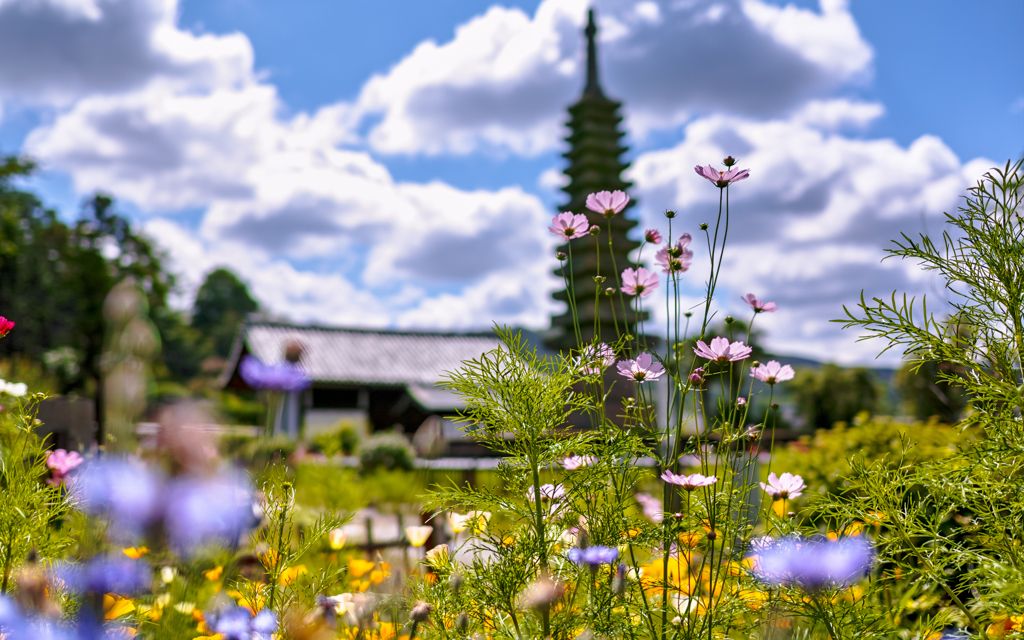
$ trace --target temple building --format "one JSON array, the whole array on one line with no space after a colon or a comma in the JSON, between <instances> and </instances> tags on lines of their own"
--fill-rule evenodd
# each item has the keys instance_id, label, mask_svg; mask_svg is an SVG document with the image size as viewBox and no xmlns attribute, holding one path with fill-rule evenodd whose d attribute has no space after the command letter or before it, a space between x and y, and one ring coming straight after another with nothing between
<instances>
[{"instance_id":1,"label":"temple building","mask_svg":"<svg viewBox=\"0 0 1024 640\"><path fill-rule=\"evenodd\" d=\"M635 324L643 319L627 306L623 307L619 296L604 296L604 289L616 286L619 273L633 265L628 257L640 244L627 235L639 223L627 215L636 202L632 200L623 212L610 218L586 209L587 196L595 192L621 190L627 192L632 185L621 177L629 165L621 159L627 149L621 142L625 134L621 128L621 103L606 96L599 82L595 16L591 8L585 30L587 52L585 85L580 99L568 109L569 149L563 156L569 161L565 173L570 180L563 189L569 199L560 211L586 214L591 224L601 226L601 235L573 240L571 259L573 286L556 292L554 298L568 304L565 312L552 318L552 327L546 342L551 348L561 350L577 347L569 298L573 295L578 315L582 342L589 345L595 335L595 316L600 320L602 340L610 342L615 338L615 322L622 333L635 333ZM612 234L614 253L609 253L609 229ZM561 245L559 251L569 254L568 245ZM595 276L604 276L604 283L595 283ZM568 275L570 264L567 260L563 265ZM554 273L561 278L563 273L560 267Z\"/></svg>"}]
</instances>

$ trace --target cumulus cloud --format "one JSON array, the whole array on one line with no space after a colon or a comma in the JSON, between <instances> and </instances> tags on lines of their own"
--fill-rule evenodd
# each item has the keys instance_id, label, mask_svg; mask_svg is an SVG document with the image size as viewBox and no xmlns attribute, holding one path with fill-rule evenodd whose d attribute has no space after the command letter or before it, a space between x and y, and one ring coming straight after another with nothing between
<instances>
[{"instance_id":1,"label":"cumulus cloud","mask_svg":"<svg viewBox=\"0 0 1024 640\"><path fill-rule=\"evenodd\" d=\"M878 350L878 344L855 344L855 336L828 321L843 316L842 305L855 303L862 288L868 297L888 295L894 290L934 294L934 282L912 263L882 260L891 239L939 229L942 213L956 209L960 195L992 165L982 158L965 164L938 138L924 135L905 148L892 141L852 139L797 119L757 121L731 116L715 116L697 120L686 127L684 140L673 148L645 153L636 160L631 171L648 224L665 226L658 214L665 208L676 209L675 228L698 235L700 222L714 223L718 208L718 189L692 171L695 165L711 163L729 154L740 158L740 166L751 169L751 178L732 188L729 246L721 273L722 311L743 317L748 311L738 297L749 291L780 304L781 313L761 316L757 322L769 331L773 349L848 362L870 360ZM694 271L687 275L690 295L697 295L708 272L699 257ZM704 255L703 242L694 243Z\"/></svg>"},{"instance_id":2,"label":"cumulus cloud","mask_svg":"<svg viewBox=\"0 0 1024 640\"><path fill-rule=\"evenodd\" d=\"M596 1L602 28L601 60L606 90L625 100L633 133L674 127L698 113L725 112L764 117L787 113L843 84L864 79L870 74L873 51L862 38L844 2L823 0L819 12L787 5L784 9L758 0L723 0L715 2ZM459 27L452 41L423 43L385 74L374 76L363 89L355 107L364 118L372 118L368 141L378 152L410 154L470 153L484 148L532 155L557 147L565 106L578 96L582 75L582 45L580 31L589 2L585 0L544 0L532 18L517 9L495 8ZM875 117L862 111L860 119Z\"/></svg>"},{"instance_id":3,"label":"cumulus cloud","mask_svg":"<svg viewBox=\"0 0 1024 640\"><path fill-rule=\"evenodd\" d=\"M176 28L177 0L0 0L0 99L15 99L31 104L59 103L66 104L78 98L99 93L116 93L159 82L183 88L214 87L248 78L252 71L253 51L247 38L242 35L196 35Z\"/></svg>"}]
</instances>

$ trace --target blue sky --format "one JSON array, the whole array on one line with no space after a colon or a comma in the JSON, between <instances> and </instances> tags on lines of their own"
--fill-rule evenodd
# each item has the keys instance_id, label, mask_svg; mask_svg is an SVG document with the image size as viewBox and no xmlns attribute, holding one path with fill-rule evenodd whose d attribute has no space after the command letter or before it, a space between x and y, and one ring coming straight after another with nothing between
<instances>
[{"instance_id":1,"label":"blue sky","mask_svg":"<svg viewBox=\"0 0 1024 640\"><path fill-rule=\"evenodd\" d=\"M507 322L542 329L555 306L550 300L553 240L544 231L558 197L563 109L581 87L579 28L588 3L580 0L495 3L472 0L361 2L255 0L9 0L0 3L0 148L39 157L45 172L29 183L68 217L94 189L107 190L166 249L184 284L177 303L185 305L206 271L224 265L239 271L267 307L285 317L331 324L467 329ZM878 264L889 237L937 226L940 214L990 165L1024 153L1024 43L1015 28L1024 22L1024 4L1011 0L967 4L950 0L883 2L736 0L682 3L624 0L598 0L603 81L607 92L624 102L641 223L665 227L660 211L677 208L685 230L704 220L715 199L691 169L731 153L750 163L753 176L736 195L737 216L746 216L723 277L722 311L741 313L740 294L753 291L784 309L766 321L770 345L777 350L848 362L868 362L876 351L828 322L861 292L934 292L937 284L908 265ZM695 266L686 295L696 300L703 275Z\"/></svg>"}]
</instances>

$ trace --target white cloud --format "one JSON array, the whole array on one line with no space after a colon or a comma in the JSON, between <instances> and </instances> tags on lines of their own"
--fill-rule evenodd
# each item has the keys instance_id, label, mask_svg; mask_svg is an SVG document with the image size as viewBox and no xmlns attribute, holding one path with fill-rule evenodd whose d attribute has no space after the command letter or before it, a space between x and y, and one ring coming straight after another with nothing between
<instances>
[{"instance_id":1,"label":"white cloud","mask_svg":"<svg viewBox=\"0 0 1024 640\"><path fill-rule=\"evenodd\" d=\"M781 8L756 0L724 0L716 4L610 0L596 3L602 29L600 57L607 91L625 100L633 134L676 126L695 114L721 111L760 116L783 114L843 84L867 78L873 55L844 4L827 0L818 12L789 6ZM580 31L588 4L583 0L544 0L532 18L517 9L495 8L459 27L451 42L424 42L386 73L372 77L357 100L356 110L371 121L368 142L380 153L466 154L486 149L530 155L556 148L565 108L580 92L583 47ZM854 120L871 119L864 106Z\"/></svg>"},{"instance_id":2,"label":"white cloud","mask_svg":"<svg viewBox=\"0 0 1024 640\"><path fill-rule=\"evenodd\" d=\"M728 153L739 158L741 167L751 169L751 178L732 187L729 244L721 276L722 296L717 303L726 312L744 318L750 312L738 298L749 291L779 304L782 312L760 316L757 323L768 330L771 347L783 353L802 354L845 362L868 362L880 349L877 343L855 343L857 335L827 321L843 316L842 305L856 302L862 288L869 298L899 290L914 294L931 293L934 282L920 273L916 264L883 259L891 239L939 229L942 212L955 210L959 197L991 164L983 158L964 164L937 137L923 136L905 148L890 140L857 140L815 128L800 119L758 121L717 115L688 124L684 140L673 148L644 154L635 161L631 172L647 224L666 228L660 211L675 208L674 231L688 231L695 236L696 265L687 278L690 295L697 295L707 275L706 252L698 227L701 222L714 224L718 209L718 189L692 171L696 164L716 163Z\"/></svg>"},{"instance_id":3,"label":"white cloud","mask_svg":"<svg viewBox=\"0 0 1024 640\"><path fill-rule=\"evenodd\" d=\"M30 104L70 104L80 97L117 93L155 83L170 85L182 90L206 89L249 80L252 71L253 51L248 39L241 34L219 35L196 35L176 28L177 0L8 0L0 3L0 99L19 101Z\"/></svg>"}]
</instances>

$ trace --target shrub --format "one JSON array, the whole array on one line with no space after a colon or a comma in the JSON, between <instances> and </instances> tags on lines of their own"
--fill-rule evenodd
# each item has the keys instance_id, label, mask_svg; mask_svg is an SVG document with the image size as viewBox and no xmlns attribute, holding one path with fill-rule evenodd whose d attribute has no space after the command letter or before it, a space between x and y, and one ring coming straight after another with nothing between
<instances>
[{"instance_id":1,"label":"shrub","mask_svg":"<svg viewBox=\"0 0 1024 640\"><path fill-rule=\"evenodd\" d=\"M336 429L316 434L310 447L310 451L318 451L329 457L340 453L347 456L353 455L359 446L359 436L354 426L348 422L342 421Z\"/></svg>"},{"instance_id":2,"label":"shrub","mask_svg":"<svg viewBox=\"0 0 1024 640\"><path fill-rule=\"evenodd\" d=\"M380 434L369 437L363 444L360 459L360 469L363 474L371 474L379 470L391 471L396 470L403 470L410 471L414 469L414 451L406 438L399 434Z\"/></svg>"},{"instance_id":3,"label":"shrub","mask_svg":"<svg viewBox=\"0 0 1024 640\"><path fill-rule=\"evenodd\" d=\"M244 459L258 469L272 463L285 461L295 453L298 443L283 436L272 438L253 438L245 448L243 454Z\"/></svg>"}]
</instances>

